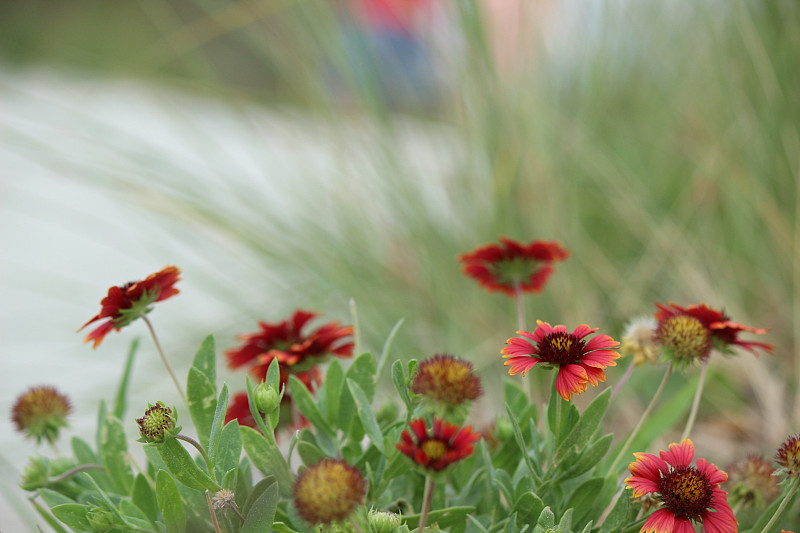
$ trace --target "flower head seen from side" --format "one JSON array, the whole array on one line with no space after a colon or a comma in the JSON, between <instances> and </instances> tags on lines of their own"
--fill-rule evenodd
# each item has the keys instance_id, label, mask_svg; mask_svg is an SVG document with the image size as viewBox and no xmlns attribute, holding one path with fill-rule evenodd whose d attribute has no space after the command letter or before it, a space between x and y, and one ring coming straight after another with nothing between
<instances>
[{"instance_id":1,"label":"flower head seen from side","mask_svg":"<svg viewBox=\"0 0 800 533\"><path fill-rule=\"evenodd\" d=\"M38 444L44 439L52 444L57 440L60 429L67 426L66 416L72 411L71 403L67 396L60 394L53 386L35 386L18 397L12 408L11 417L17 430L25 433L27 438L35 438Z\"/></svg>"},{"instance_id":2,"label":"flower head seen from side","mask_svg":"<svg viewBox=\"0 0 800 533\"><path fill-rule=\"evenodd\" d=\"M462 254L458 258L461 263L464 274L474 279L489 291L499 291L514 297L518 290L524 293L537 293L542 291L548 279L554 270L554 263L568 258L571 253L558 242L538 240L525 244L501 236L499 244L491 244L480 247L471 252Z\"/></svg>"},{"instance_id":3,"label":"flower head seen from side","mask_svg":"<svg viewBox=\"0 0 800 533\"><path fill-rule=\"evenodd\" d=\"M181 270L174 266L167 266L160 271L150 275L143 280L127 283L121 286L112 286L108 291L107 296L101 300L101 311L80 328L79 331L96 321L109 319L85 336L85 342L93 342L93 348L97 348L108 333L113 330L118 330L151 311L153 303L165 300L180 292L174 286L180 279Z\"/></svg>"},{"instance_id":4,"label":"flower head seen from side","mask_svg":"<svg viewBox=\"0 0 800 533\"><path fill-rule=\"evenodd\" d=\"M661 450L658 456L647 453L635 453L636 461L628 465L632 475L624 481L636 499L651 494L661 503L661 508L650 515L641 529L641 533L690 533L694 531L693 523L701 522L704 530L719 533L738 533L738 523L727 501L727 496L719 484L727 480L727 474L700 457L693 466L695 450L691 440L685 439L680 443L670 444L668 451Z\"/></svg>"},{"instance_id":5,"label":"flower head seen from side","mask_svg":"<svg viewBox=\"0 0 800 533\"><path fill-rule=\"evenodd\" d=\"M751 506L761 510L779 494L778 478L774 475L774 470L770 463L760 456L752 455L742 460L735 462L727 468L728 478L726 484L729 496L729 503L735 507L739 504Z\"/></svg>"},{"instance_id":6,"label":"flower head seen from side","mask_svg":"<svg viewBox=\"0 0 800 533\"><path fill-rule=\"evenodd\" d=\"M154 404L149 405L142 418L135 419L139 427L140 437L139 441L151 444L158 444L179 434L181 429L177 424L177 416L176 409L167 407L163 402L159 401Z\"/></svg>"},{"instance_id":7,"label":"flower head seen from side","mask_svg":"<svg viewBox=\"0 0 800 533\"><path fill-rule=\"evenodd\" d=\"M787 438L778 449L774 459L777 464L781 467L779 471L789 477L800 477L800 433Z\"/></svg>"},{"instance_id":8,"label":"flower head seen from side","mask_svg":"<svg viewBox=\"0 0 800 533\"><path fill-rule=\"evenodd\" d=\"M300 473L293 487L294 503L299 515L307 522L312 525L327 524L344 520L364 501L366 490L366 482L359 470L343 461L328 458L306 468Z\"/></svg>"},{"instance_id":9,"label":"flower head seen from side","mask_svg":"<svg viewBox=\"0 0 800 533\"><path fill-rule=\"evenodd\" d=\"M616 366L615 360L619 357L618 348L620 344L608 335L598 335L587 341L584 338L598 330L585 324L579 325L572 333L568 333L564 325L551 326L548 322L537 321L538 327L532 332L518 331L519 336L506 340L507 345L502 351L506 366L510 366L509 375L515 375L520 373L524 376L531 368L538 364L559 369L556 379L556 391L566 401L571 401L571 394L580 394L586 390L588 384L597 386L598 382L605 381L604 369L609 366Z\"/></svg>"},{"instance_id":10,"label":"flower head seen from side","mask_svg":"<svg viewBox=\"0 0 800 533\"><path fill-rule=\"evenodd\" d=\"M458 425L448 423L434 416L432 430L429 434L427 423L423 418L412 420L409 425L411 432L404 430L401 435L401 442L395 445L397 449L423 468L436 472L440 471L452 464L470 456L474 450L473 444L480 439L480 435L472 431L472 426L459 427Z\"/></svg>"},{"instance_id":11,"label":"flower head seen from side","mask_svg":"<svg viewBox=\"0 0 800 533\"><path fill-rule=\"evenodd\" d=\"M482 390L479 377L474 373L473 365L468 361L445 354L437 354L421 363L410 386L411 391L437 402L441 402L453 406L459 406L476 399L482 394Z\"/></svg>"},{"instance_id":12,"label":"flower head seen from side","mask_svg":"<svg viewBox=\"0 0 800 533\"><path fill-rule=\"evenodd\" d=\"M767 333L767 329L749 327L730 320L726 314L702 304L683 307L671 302L667 304L656 303L658 310L655 314L657 325L655 336L656 343L672 361L684 366L694 361L701 360L708 356L713 348L728 354L733 346L738 346L756 354L758 349L771 353L774 346L765 343L740 340L737 335L742 332L761 334Z\"/></svg>"},{"instance_id":13,"label":"flower head seen from side","mask_svg":"<svg viewBox=\"0 0 800 533\"><path fill-rule=\"evenodd\" d=\"M317 316L313 313L298 309L291 318L278 323L259 322L260 328L257 332L240 335L239 339L244 343L238 347L227 350L226 355L230 369L252 364L251 372L258 380L263 380L273 359L277 359L283 369L291 373L299 373L321 362L326 355L335 355L345 357L352 355L354 344L352 340L353 330L351 326L342 326L337 322L329 322L311 331L304 331L309 321Z\"/></svg>"}]
</instances>

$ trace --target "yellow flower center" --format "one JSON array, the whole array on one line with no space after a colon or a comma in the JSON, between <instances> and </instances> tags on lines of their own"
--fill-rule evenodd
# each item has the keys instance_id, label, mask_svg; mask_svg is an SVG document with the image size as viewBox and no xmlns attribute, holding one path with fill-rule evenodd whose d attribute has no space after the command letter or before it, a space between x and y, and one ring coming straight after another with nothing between
<instances>
[{"instance_id":1,"label":"yellow flower center","mask_svg":"<svg viewBox=\"0 0 800 533\"><path fill-rule=\"evenodd\" d=\"M437 440L428 440L421 444L421 448L422 450L430 460L435 461L439 459L444 455L447 450L446 444L441 441Z\"/></svg>"},{"instance_id":2,"label":"yellow flower center","mask_svg":"<svg viewBox=\"0 0 800 533\"><path fill-rule=\"evenodd\" d=\"M557 365L565 365L577 363L582 359L585 343L577 337L571 334L559 332L554 332L546 336L538 343L539 349L539 358L542 362Z\"/></svg>"},{"instance_id":3,"label":"yellow flower center","mask_svg":"<svg viewBox=\"0 0 800 533\"><path fill-rule=\"evenodd\" d=\"M664 349L671 358L677 362L687 363L693 360L701 359L708 355L711 345L707 328L695 317L688 315L677 315L667 319L660 324L656 331L656 340Z\"/></svg>"}]
</instances>

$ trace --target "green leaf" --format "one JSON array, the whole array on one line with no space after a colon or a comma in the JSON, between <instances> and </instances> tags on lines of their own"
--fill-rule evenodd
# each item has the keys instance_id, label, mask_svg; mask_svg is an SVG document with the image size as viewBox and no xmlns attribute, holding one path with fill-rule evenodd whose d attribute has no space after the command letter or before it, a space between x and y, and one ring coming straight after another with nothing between
<instances>
[{"instance_id":1,"label":"green leaf","mask_svg":"<svg viewBox=\"0 0 800 533\"><path fill-rule=\"evenodd\" d=\"M44 502L51 508L61 504L70 503L75 503L75 501L68 497L60 493L50 489L45 488L41 488L38 492Z\"/></svg>"},{"instance_id":2,"label":"green leaf","mask_svg":"<svg viewBox=\"0 0 800 533\"><path fill-rule=\"evenodd\" d=\"M62 526L53 516L51 513L34 499L30 499L30 501L39 515L45 520L56 533L68 533Z\"/></svg>"},{"instance_id":3,"label":"green leaf","mask_svg":"<svg viewBox=\"0 0 800 533\"><path fill-rule=\"evenodd\" d=\"M506 410L513 429L515 439L521 451L522 456L527 466L529 471L535 479L538 479L538 474L527 452L527 449L521 429L515 416L508 405L506 403Z\"/></svg>"},{"instance_id":4,"label":"green leaf","mask_svg":"<svg viewBox=\"0 0 800 533\"><path fill-rule=\"evenodd\" d=\"M217 400L216 377L216 358L215 341L213 335L209 335L203 341L194 358L192 366L189 371L187 383L187 402L191 418L196 428L200 444L208 449L209 444L209 437L215 414Z\"/></svg>"},{"instance_id":5,"label":"green leaf","mask_svg":"<svg viewBox=\"0 0 800 533\"><path fill-rule=\"evenodd\" d=\"M131 495L131 500L146 516L150 520L154 522L158 519L159 509L156 494L146 477L140 472L135 479Z\"/></svg>"},{"instance_id":6,"label":"green leaf","mask_svg":"<svg viewBox=\"0 0 800 533\"><path fill-rule=\"evenodd\" d=\"M400 360L396 360L392 365L392 378L395 388L406 406L407 409L410 413L411 407L411 400L408 391L408 379L405 373L405 368L403 362Z\"/></svg>"},{"instance_id":7,"label":"green leaf","mask_svg":"<svg viewBox=\"0 0 800 533\"><path fill-rule=\"evenodd\" d=\"M247 426L240 426L240 433L243 447L254 466L266 475L274 475L278 483L281 495L287 497L292 494L293 477L286 462L277 446L271 445L267 442L264 436L257 431Z\"/></svg>"},{"instance_id":8,"label":"green leaf","mask_svg":"<svg viewBox=\"0 0 800 533\"><path fill-rule=\"evenodd\" d=\"M178 439L172 438L157 446L158 452L172 475L180 482L190 488L201 491L208 490L215 492L222 488L198 466L190 454L180 443Z\"/></svg>"},{"instance_id":9,"label":"green leaf","mask_svg":"<svg viewBox=\"0 0 800 533\"><path fill-rule=\"evenodd\" d=\"M607 434L602 437L593 443L575 459L571 461L565 459L564 463L572 463L564 475L567 476L561 481L579 476L600 463L610 447L613 438L613 434Z\"/></svg>"},{"instance_id":10,"label":"green leaf","mask_svg":"<svg viewBox=\"0 0 800 533\"><path fill-rule=\"evenodd\" d=\"M290 375L288 381L289 391L293 401L300 411L312 424L316 428L326 433L331 436L335 436L336 433L323 416L309 390L295 375Z\"/></svg>"},{"instance_id":11,"label":"green leaf","mask_svg":"<svg viewBox=\"0 0 800 533\"><path fill-rule=\"evenodd\" d=\"M78 465L91 464L97 464L101 462L88 443L74 435L71 440L73 455L75 456ZM87 472L102 488L109 490L114 490L110 479L104 470L91 470Z\"/></svg>"},{"instance_id":12,"label":"green leaf","mask_svg":"<svg viewBox=\"0 0 800 533\"><path fill-rule=\"evenodd\" d=\"M224 424L228 403L228 392L227 385L223 384L216 406L214 417L211 426L208 447L208 454L212 465L216 465L217 457L216 459L220 437Z\"/></svg>"},{"instance_id":13,"label":"green leaf","mask_svg":"<svg viewBox=\"0 0 800 533\"><path fill-rule=\"evenodd\" d=\"M630 494L627 490L622 490L614 506L607 517L598 533L610 533L617 530L624 525L632 521L636 513L634 506L632 504Z\"/></svg>"},{"instance_id":14,"label":"green leaf","mask_svg":"<svg viewBox=\"0 0 800 533\"><path fill-rule=\"evenodd\" d=\"M241 511L245 516L249 514L252 507L264 492L270 487L276 483L274 476L267 476L258 482L253 488L244 504L241 507Z\"/></svg>"},{"instance_id":15,"label":"green leaf","mask_svg":"<svg viewBox=\"0 0 800 533\"><path fill-rule=\"evenodd\" d=\"M565 508L570 509L577 510L579 520L590 513L593 509L593 504L597 499L598 495L602 488L604 483L604 478L595 477L587 480L579 486L573 491L566 504Z\"/></svg>"},{"instance_id":16,"label":"green leaf","mask_svg":"<svg viewBox=\"0 0 800 533\"><path fill-rule=\"evenodd\" d=\"M250 508L246 516L239 533L268 533L271 529L277 505L279 492L277 482L273 482L258 498Z\"/></svg>"},{"instance_id":17,"label":"green leaf","mask_svg":"<svg viewBox=\"0 0 800 533\"><path fill-rule=\"evenodd\" d=\"M345 380L352 379L357 382L366 396L370 404L374 398L375 386L374 377L376 366L373 356L368 352L362 354L355 359L345 374ZM339 427L354 440L360 440L361 426L357 413L357 407L348 387L343 387L340 404L339 421Z\"/></svg>"},{"instance_id":18,"label":"green leaf","mask_svg":"<svg viewBox=\"0 0 800 533\"><path fill-rule=\"evenodd\" d=\"M127 356L124 370L117 392L114 408L114 415L120 420L124 418L127 404L127 391L130 379L132 367L135 356L139 343L139 339L135 338L132 343Z\"/></svg>"},{"instance_id":19,"label":"green leaf","mask_svg":"<svg viewBox=\"0 0 800 533\"><path fill-rule=\"evenodd\" d=\"M87 512L92 508L90 506L73 503L59 504L50 510L56 518L71 528L81 531L93 531L93 528L86 517Z\"/></svg>"},{"instance_id":20,"label":"green leaf","mask_svg":"<svg viewBox=\"0 0 800 533\"><path fill-rule=\"evenodd\" d=\"M563 441L556 452L555 457L558 458L574 446L579 451L583 449L589 441L599 426L606 411L610 400L611 393L611 389L608 388L596 397L586 408L573 429Z\"/></svg>"},{"instance_id":21,"label":"green leaf","mask_svg":"<svg viewBox=\"0 0 800 533\"><path fill-rule=\"evenodd\" d=\"M337 427L339 420L338 416L344 379L344 372L339 361L335 359L331 361L327 370L324 382L318 394L319 394L326 419L330 426Z\"/></svg>"},{"instance_id":22,"label":"green leaf","mask_svg":"<svg viewBox=\"0 0 800 533\"><path fill-rule=\"evenodd\" d=\"M273 358L269 366L265 381L267 385L279 391L280 385L280 366L279 362L277 358Z\"/></svg>"},{"instance_id":23,"label":"green leaf","mask_svg":"<svg viewBox=\"0 0 800 533\"><path fill-rule=\"evenodd\" d=\"M545 506L543 502L537 495L532 492L528 492L521 495L514 504L513 509L517 514L519 523L523 525L529 525L533 527L537 522L539 516Z\"/></svg>"},{"instance_id":24,"label":"green leaf","mask_svg":"<svg viewBox=\"0 0 800 533\"><path fill-rule=\"evenodd\" d=\"M404 322L404 318L401 318L394 326L390 332L384 344L378 362L376 373L376 380L379 379L386 361L395 337L400 328Z\"/></svg>"},{"instance_id":25,"label":"green leaf","mask_svg":"<svg viewBox=\"0 0 800 533\"><path fill-rule=\"evenodd\" d=\"M296 448L298 453L304 464L309 465L314 464L327 457L326 454L321 451L319 447L312 443L304 441L298 441Z\"/></svg>"},{"instance_id":26,"label":"green leaf","mask_svg":"<svg viewBox=\"0 0 800 533\"><path fill-rule=\"evenodd\" d=\"M238 467L242 451L242 443L238 421L235 419L229 422L222 430L220 435L214 467L217 480L220 479L229 471Z\"/></svg>"},{"instance_id":27,"label":"green leaf","mask_svg":"<svg viewBox=\"0 0 800 533\"><path fill-rule=\"evenodd\" d=\"M261 413L260 413L255 405L254 394L254 385L251 379L250 374L246 378L246 387L248 399L248 404L251 414L255 421L259 430L265 435L273 436L271 440L274 440L274 427L268 428Z\"/></svg>"},{"instance_id":28,"label":"green leaf","mask_svg":"<svg viewBox=\"0 0 800 533\"><path fill-rule=\"evenodd\" d=\"M158 504L162 514L168 533L184 533L186 528L186 515L181 496L175 480L167 471L161 470L156 474L156 492Z\"/></svg>"},{"instance_id":29,"label":"green leaf","mask_svg":"<svg viewBox=\"0 0 800 533\"><path fill-rule=\"evenodd\" d=\"M107 414L102 421L99 431L99 446L100 458L116 492L123 494L129 494L133 483L133 476L127 458L127 448L125 432L121 422L114 416Z\"/></svg>"},{"instance_id":30,"label":"green leaf","mask_svg":"<svg viewBox=\"0 0 800 533\"><path fill-rule=\"evenodd\" d=\"M384 455L386 451L383 445L383 436L376 419L368 399L365 393L356 381L348 377L346 381L356 406L358 415L363 427L373 444Z\"/></svg>"},{"instance_id":31,"label":"green leaf","mask_svg":"<svg viewBox=\"0 0 800 533\"><path fill-rule=\"evenodd\" d=\"M437 523L440 528L444 530L459 525L463 525L467 519L467 515L474 511L476 507L468 506L461 506L459 507L453 507L435 510L431 510L428 515L427 523L432 524ZM420 514L403 516L403 518L407 526L412 529L419 525Z\"/></svg>"}]
</instances>

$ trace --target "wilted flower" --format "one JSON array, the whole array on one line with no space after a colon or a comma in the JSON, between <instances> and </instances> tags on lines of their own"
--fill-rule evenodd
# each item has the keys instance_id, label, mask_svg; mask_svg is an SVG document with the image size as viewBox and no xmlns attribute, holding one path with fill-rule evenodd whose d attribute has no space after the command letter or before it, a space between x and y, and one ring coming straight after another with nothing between
<instances>
[{"instance_id":1,"label":"wilted flower","mask_svg":"<svg viewBox=\"0 0 800 533\"><path fill-rule=\"evenodd\" d=\"M96 321L104 319L109 319L87 335L84 342L94 341L93 348L98 347L106 335L113 329L118 330L140 317L151 311L153 303L165 300L179 293L174 284L180 280L181 271L176 266L167 266L160 271L150 275L142 281L130 282L122 286L111 286L106 297L101 300L101 311L80 328L79 331Z\"/></svg>"},{"instance_id":2,"label":"wilted flower","mask_svg":"<svg viewBox=\"0 0 800 533\"><path fill-rule=\"evenodd\" d=\"M733 464L727 469L728 479L727 483L730 503L735 507L737 502L762 509L779 494L778 479L773 475L774 471L770 463L758 456L749 456L744 459Z\"/></svg>"},{"instance_id":3,"label":"wilted flower","mask_svg":"<svg viewBox=\"0 0 800 533\"><path fill-rule=\"evenodd\" d=\"M619 358L617 350L619 343L607 335L598 335L586 342L582 339L598 330L585 324L580 325L572 333L568 333L564 325L551 326L548 322L537 321L538 326L534 332L516 331L522 337L516 337L506 340L507 346L502 351L506 366L510 366L509 375L524 374L538 364L557 368L556 389L559 395L566 401L570 401L572 394L579 394L586 390L589 383L595 386L601 381L605 381L604 369L608 366L616 366L615 359Z\"/></svg>"},{"instance_id":4,"label":"wilted flower","mask_svg":"<svg viewBox=\"0 0 800 533\"><path fill-rule=\"evenodd\" d=\"M17 398L11 412L12 418L17 430L25 433L27 438L35 438L38 444L43 438L52 444L57 440L60 428L67 426L66 417L71 411L72 407L68 397L59 393L53 386L37 386L31 388Z\"/></svg>"},{"instance_id":5,"label":"wilted flower","mask_svg":"<svg viewBox=\"0 0 800 533\"><path fill-rule=\"evenodd\" d=\"M394 513L386 511L378 511L373 508L368 511L368 522L373 533L393 533L401 524L401 520L400 516Z\"/></svg>"},{"instance_id":6,"label":"wilted flower","mask_svg":"<svg viewBox=\"0 0 800 533\"><path fill-rule=\"evenodd\" d=\"M140 442L155 443L160 443L178 434L181 428L176 426L176 421L177 415L174 407L171 409L162 402L158 401L155 405L149 404L149 408L145 412L143 417L136 420L139 426L139 430L141 437Z\"/></svg>"},{"instance_id":7,"label":"wilted flower","mask_svg":"<svg viewBox=\"0 0 800 533\"><path fill-rule=\"evenodd\" d=\"M480 439L480 435L472 431L472 426L466 426L461 428L457 425L448 423L434 416L433 421L432 433L429 435L426 421L422 418L411 421L409 425L413 435L408 430L404 430L401 435L401 443L396 444L397 449L412 459L415 463L429 470L438 471L471 455L474 449L473 444Z\"/></svg>"},{"instance_id":8,"label":"wilted flower","mask_svg":"<svg viewBox=\"0 0 800 533\"><path fill-rule=\"evenodd\" d=\"M727 478L727 474L701 457L693 467L694 447L691 439L684 439L680 444L671 443L668 451L661 450L659 456L647 453L633 453L637 460L628 466L632 476L624 480L636 498L653 493L662 504L662 508L651 514L641 529L641 533L680 533L694 531L693 522L702 522L704 530L719 533L737 533L738 523L728 503L726 493L719 487Z\"/></svg>"},{"instance_id":9,"label":"wilted flower","mask_svg":"<svg viewBox=\"0 0 800 533\"><path fill-rule=\"evenodd\" d=\"M212 505L215 510L223 510L235 507L235 496L234 492L228 489L222 489L217 491L212 498Z\"/></svg>"},{"instance_id":10,"label":"wilted flower","mask_svg":"<svg viewBox=\"0 0 800 533\"><path fill-rule=\"evenodd\" d=\"M788 438L779 448L774 459L781 466L781 472L790 477L796 477L800 476L800 432Z\"/></svg>"},{"instance_id":11,"label":"wilted flower","mask_svg":"<svg viewBox=\"0 0 800 533\"><path fill-rule=\"evenodd\" d=\"M482 391L479 377L473 373L473 365L468 361L445 354L437 354L421 363L409 388L414 392L425 396L433 400L445 403L453 406L457 406L476 399L481 395Z\"/></svg>"},{"instance_id":12,"label":"wilted flower","mask_svg":"<svg viewBox=\"0 0 800 533\"><path fill-rule=\"evenodd\" d=\"M767 329L749 327L730 320L723 312L712 309L705 304L682 307L673 303L664 304L656 303L658 310L655 314L658 325L655 338L658 343L674 361L684 364L707 357L712 348L729 353L732 346L739 346L756 354L756 348L769 352L773 351L773 346L766 343L738 340L738 333L745 331L757 334L767 333Z\"/></svg>"},{"instance_id":13,"label":"wilted flower","mask_svg":"<svg viewBox=\"0 0 800 533\"><path fill-rule=\"evenodd\" d=\"M655 363L658 358L657 346L654 341L654 337L657 324L653 318L649 317L640 317L630 321L627 325L622 335L620 353L622 357L633 356L633 365L639 366L648 362Z\"/></svg>"},{"instance_id":14,"label":"wilted flower","mask_svg":"<svg viewBox=\"0 0 800 533\"><path fill-rule=\"evenodd\" d=\"M366 490L366 482L359 471L342 460L324 459L301 472L293 487L294 503L299 515L310 524L328 524L346 519L355 508L363 503Z\"/></svg>"},{"instance_id":15,"label":"wilted flower","mask_svg":"<svg viewBox=\"0 0 800 533\"><path fill-rule=\"evenodd\" d=\"M463 273L476 280L490 291L500 291L510 296L515 296L517 288L523 292L540 293L554 269L553 264L558 261L562 261L569 257L569 251L556 242L536 240L526 245L508 238L500 237L501 245L491 244L476 249L469 253L462 254L457 258L461 261Z\"/></svg>"}]
</instances>

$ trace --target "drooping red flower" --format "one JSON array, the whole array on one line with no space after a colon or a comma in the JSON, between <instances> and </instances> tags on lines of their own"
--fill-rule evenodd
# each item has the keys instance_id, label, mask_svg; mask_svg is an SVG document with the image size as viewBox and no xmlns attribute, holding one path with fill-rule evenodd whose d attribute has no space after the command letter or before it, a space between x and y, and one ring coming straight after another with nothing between
<instances>
[{"instance_id":1,"label":"drooping red flower","mask_svg":"<svg viewBox=\"0 0 800 533\"><path fill-rule=\"evenodd\" d=\"M636 498L651 494L663 505L649 517L640 531L642 533L694 533L693 522L701 522L705 531L717 533L738 533L738 523L727 501L727 494L719 487L727 478L727 474L702 458L697 459L696 466L692 465L695 451L691 439L685 439L680 443L671 443L668 451L661 450L659 456L647 453L633 453L637 460L628 466L632 475L624 480Z\"/></svg>"},{"instance_id":2,"label":"drooping red flower","mask_svg":"<svg viewBox=\"0 0 800 533\"><path fill-rule=\"evenodd\" d=\"M570 401L572 394L580 394L586 390L588 383L597 386L598 382L605 381L604 369L608 366L616 366L615 359L619 358L618 348L620 344L608 335L597 335L587 342L582 339L598 330L585 324L579 325L572 333L568 333L564 325L552 326L548 323L537 320L538 325L534 332L516 331L522 337L512 337L505 342L509 345L502 350L503 357L508 358L503 365L512 367L508 370L510 375L522 373L523 377L532 368L538 364L557 368L556 389L559 395L566 401Z\"/></svg>"},{"instance_id":3,"label":"drooping red flower","mask_svg":"<svg viewBox=\"0 0 800 533\"><path fill-rule=\"evenodd\" d=\"M738 334L745 331L756 334L768 333L768 329L750 327L731 321L725 313L708 307L705 303L683 307L671 302L666 304L656 303L658 310L654 315L658 323L656 334L656 341L659 342L659 331L669 327L669 324L681 321L685 322L690 318L699 322L706 331L709 342L705 357L709 353L712 347L724 352L728 352L732 346L739 346L757 355L757 348L770 353L774 350L772 345L760 342L739 340ZM699 338L699 334L692 336Z\"/></svg>"},{"instance_id":4,"label":"drooping red flower","mask_svg":"<svg viewBox=\"0 0 800 533\"><path fill-rule=\"evenodd\" d=\"M277 359L282 368L294 373L299 373L320 362L325 355L352 356L354 345L351 339L353 332L352 326L342 326L337 322L330 322L308 333L302 332L307 323L317 315L307 311L297 310L291 318L278 323L259 322L260 330L256 332L238 336L243 343L240 347L226 350L229 368L236 368L253 363L251 372L258 380L263 380L273 359Z\"/></svg>"},{"instance_id":5,"label":"drooping red flower","mask_svg":"<svg viewBox=\"0 0 800 533\"><path fill-rule=\"evenodd\" d=\"M102 310L78 330L78 332L97 320L110 319L92 331L85 337L84 342L93 342L93 348L97 348L108 333L112 330L119 330L133 321L151 311L153 303L167 299L179 293L179 290L174 287L175 283L180 280L181 271L176 266L167 266L160 271L150 275L142 281L130 282L121 286L112 286L108 291L107 296L101 300Z\"/></svg>"},{"instance_id":6,"label":"drooping red flower","mask_svg":"<svg viewBox=\"0 0 800 533\"><path fill-rule=\"evenodd\" d=\"M427 422L422 418L411 421L409 425L413 435L408 430L404 430L401 435L402 442L396 444L396 448L419 465L429 470L438 471L471 455L474 449L473 444L480 439L480 434L473 432L471 426L466 426L462 428L455 424L451 424L434 417L433 422L432 433L428 434Z\"/></svg>"},{"instance_id":7,"label":"drooping red flower","mask_svg":"<svg viewBox=\"0 0 800 533\"><path fill-rule=\"evenodd\" d=\"M515 296L516 286L522 292L526 293L530 292L535 293L541 292L554 269L553 263L568 259L570 252L558 242L537 240L527 245L501 236L501 244L491 244L480 247L469 253L461 254L458 258L461 263L464 274L476 280L489 291L499 291L511 296Z\"/></svg>"}]
</instances>

